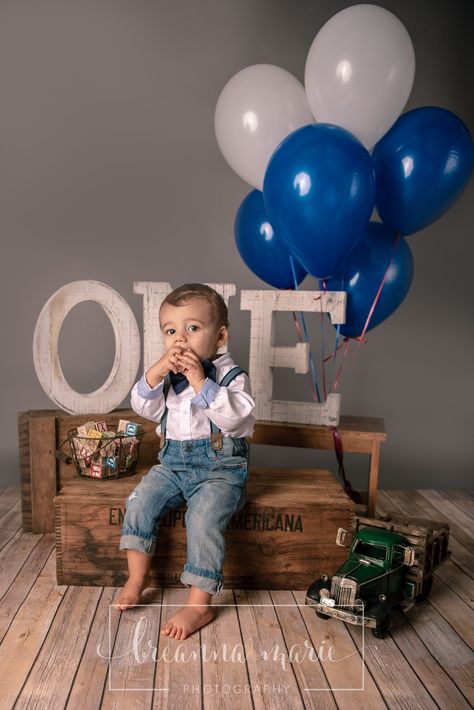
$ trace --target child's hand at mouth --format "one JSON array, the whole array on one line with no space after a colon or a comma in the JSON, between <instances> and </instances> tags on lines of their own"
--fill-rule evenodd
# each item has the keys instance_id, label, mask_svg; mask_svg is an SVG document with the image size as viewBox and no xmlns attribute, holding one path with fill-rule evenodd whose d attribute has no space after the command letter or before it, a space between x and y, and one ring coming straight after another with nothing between
<instances>
[{"instance_id":1,"label":"child's hand at mouth","mask_svg":"<svg viewBox=\"0 0 474 710\"><path fill-rule=\"evenodd\" d=\"M178 357L178 367L187 378L190 384L197 393L199 392L205 380L204 370L197 354L192 349L186 349Z\"/></svg>"}]
</instances>

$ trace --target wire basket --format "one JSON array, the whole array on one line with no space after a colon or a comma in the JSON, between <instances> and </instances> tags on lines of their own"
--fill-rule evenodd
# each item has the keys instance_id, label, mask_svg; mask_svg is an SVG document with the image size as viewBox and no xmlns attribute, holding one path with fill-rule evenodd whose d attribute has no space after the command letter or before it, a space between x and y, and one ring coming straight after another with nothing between
<instances>
[{"instance_id":1,"label":"wire basket","mask_svg":"<svg viewBox=\"0 0 474 710\"><path fill-rule=\"evenodd\" d=\"M74 463L77 472L80 476L99 479L123 478L134 474L137 466L140 446L144 431L139 431L131 436L122 431L114 432L98 432L95 437L79 435L76 427L68 431L67 438L56 453L56 457L68 464ZM67 440L70 446L71 456L66 455L60 450Z\"/></svg>"}]
</instances>

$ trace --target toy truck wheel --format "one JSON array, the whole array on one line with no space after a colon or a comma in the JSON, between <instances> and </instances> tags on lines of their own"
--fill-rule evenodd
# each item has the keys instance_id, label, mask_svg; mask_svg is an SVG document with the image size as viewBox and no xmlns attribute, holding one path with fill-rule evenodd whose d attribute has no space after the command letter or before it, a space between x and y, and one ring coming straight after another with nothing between
<instances>
[{"instance_id":1,"label":"toy truck wheel","mask_svg":"<svg viewBox=\"0 0 474 710\"><path fill-rule=\"evenodd\" d=\"M306 595L315 601L319 602L319 593L322 587L330 587L330 582L321 578L313 583L309 588Z\"/></svg>"},{"instance_id":2,"label":"toy truck wheel","mask_svg":"<svg viewBox=\"0 0 474 710\"><path fill-rule=\"evenodd\" d=\"M326 579L321 578L315 581L309 588L307 592L307 596L315 601L319 602L320 598L319 593L322 587L330 588L330 582L328 577L324 578ZM328 616L320 612L315 609L315 613L319 618L327 620Z\"/></svg>"},{"instance_id":3,"label":"toy truck wheel","mask_svg":"<svg viewBox=\"0 0 474 710\"><path fill-rule=\"evenodd\" d=\"M433 577L431 576L423 581L421 590L420 594L416 598L417 602L423 602L427 600L431 592L433 581Z\"/></svg>"},{"instance_id":4,"label":"toy truck wheel","mask_svg":"<svg viewBox=\"0 0 474 710\"><path fill-rule=\"evenodd\" d=\"M376 627L371 630L375 638L383 639L387 636L391 623L391 611L390 607L386 604L382 604L376 611L374 615L376 622Z\"/></svg>"}]
</instances>

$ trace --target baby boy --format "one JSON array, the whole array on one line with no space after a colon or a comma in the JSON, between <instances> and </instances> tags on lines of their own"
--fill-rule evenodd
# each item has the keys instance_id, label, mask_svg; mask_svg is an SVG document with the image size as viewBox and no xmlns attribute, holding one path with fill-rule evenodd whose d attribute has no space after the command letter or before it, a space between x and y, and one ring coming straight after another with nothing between
<instances>
[{"instance_id":1,"label":"baby boy","mask_svg":"<svg viewBox=\"0 0 474 710\"><path fill-rule=\"evenodd\" d=\"M220 593L223 585L224 532L232 516L245 505L248 470L248 437L252 437L255 421L252 413L255 406L247 374L235 365L229 353L218 356L216 351L228 341L228 314L225 302L215 290L202 284L190 283L173 290L162 302L159 314L165 347L164 355L148 369L132 390L131 403L135 413L159 423L156 431L161 437L159 463L152 467L126 500L120 547L127 550L129 577L119 597L118 607L124 610L140 602L142 592L150 583L150 564L156 548L159 521L169 510L187 504L185 518L187 541L187 561L180 579L190 589L186 604L161 628L161 634L182 640L212 620L214 615L211 605L212 595Z\"/></svg>"}]
</instances>

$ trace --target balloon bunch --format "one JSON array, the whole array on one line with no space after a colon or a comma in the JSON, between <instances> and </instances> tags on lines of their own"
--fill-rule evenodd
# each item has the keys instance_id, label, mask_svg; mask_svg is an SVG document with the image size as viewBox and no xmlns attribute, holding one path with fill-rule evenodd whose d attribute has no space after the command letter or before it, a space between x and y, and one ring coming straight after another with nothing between
<instances>
[{"instance_id":1,"label":"balloon bunch","mask_svg":"<svg viewBox=\"0 0 474 710\"><path fill-rule=\"evenodd\" d=\"M305 87L285 69L265 64L250 66L237 73L222 90L215 109L215 136L225 158L236 173L255 188L242 202L235 221L235 239L240 255L249 268L264 281L279 289L296 288L308 274L321 280L325 288L347 291L346 323L339 330L347 338L358 338L390 316L406 298L413 276L413 259L406 237L434 222L454 204L467 184L474 162L473 141L468 129L458 117L444 108L422 107L400 116L411 92L415 71L415 53L409 34L398 18L380 6L364 4L349 7L336 14L320 29L310 48L305 65ZM369 221L375 206L382 223Z\"/></svg>"}]
</instances>

